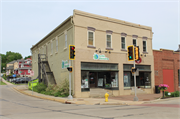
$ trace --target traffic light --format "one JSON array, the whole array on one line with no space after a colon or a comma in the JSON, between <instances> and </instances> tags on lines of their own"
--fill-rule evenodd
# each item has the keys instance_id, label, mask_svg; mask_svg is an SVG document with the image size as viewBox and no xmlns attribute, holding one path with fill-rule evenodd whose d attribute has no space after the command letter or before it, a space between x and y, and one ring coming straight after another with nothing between
<instances>
[{"instance_id":1,"label":"traffic light","mask_svg":"<svg viewBox=\"0 0 180 119\"><path fill-rule=\"evenodd\" d=\"M75 45L69 45L69 59L71 60L75 60Z\"/></svg>"},{"instance_id":2,"label":"traffic light","mask_svg":"<svg viewBox=\"0 0 180 119\"><path fill-rule=\"evenodd\" d=\"M139 60L139 46L136 46L135 49L135 59L136 61Z\"/></svg>"},{"instance_id":3,"label":"traffic light","mask_svg":"<svg viewBox=\"0 0 180 119\"><path fill-rule=\"evenodd\" d=\"M73 70L72 66L68 66L70 67L67 67L68 71L71 73Z\"/></svg>"},{"instance_id":4,"label":"traffic light","mask_svg":"<svg viewBox=\"0 0 180 119\"><path fill-rule=\"evenodd\" d=\"M128 61L134 61L134 46L132 45L127 47L128 51Z\"/></svg>"}]
</instances>

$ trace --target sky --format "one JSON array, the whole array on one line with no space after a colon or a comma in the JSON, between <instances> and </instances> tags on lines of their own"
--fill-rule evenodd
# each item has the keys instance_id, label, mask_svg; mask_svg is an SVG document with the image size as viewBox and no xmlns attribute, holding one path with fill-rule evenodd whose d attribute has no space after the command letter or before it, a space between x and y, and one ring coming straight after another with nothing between
<instances>
[{"instance_id":1,"label":"sky","mask_svg":"<svg viewBox=\"0 0 180 119\"><path fill-rule=\"evenodd\" d=\"M177 50L179 46L180 42L180 0L130 0L70 0L9 0L1 0L0 5L0 53L4 54L8 51L16 52L20 53L24 57L31 55L30 48L38 42L59 25L66 19L73 14L73 10L75 9L99 15L122 20L138 24L152 27L153 34L152 45L154 50L160 50L160 48L172 50Z\"/></svg>"}]
</instances>

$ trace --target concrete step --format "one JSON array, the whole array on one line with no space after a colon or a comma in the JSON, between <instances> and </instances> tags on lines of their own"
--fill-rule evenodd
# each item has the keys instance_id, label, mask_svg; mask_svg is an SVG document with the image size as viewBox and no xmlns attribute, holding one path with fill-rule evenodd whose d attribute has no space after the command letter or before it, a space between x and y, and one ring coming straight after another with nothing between
<instances>
[{"instance_id":1,"label":"concrete step","mask_svg":"<svg viewBox=\"0 0 180 119\"><path fill-rule=\"evenodd\" d=\"M101 98L104 97L104 96L107 92L109 95L112 95L112 91L106 90L107 89L96 88L92 88L94 89L90 89L90 97L96 98L101 97Z\"/></svg>"}]
</instances>

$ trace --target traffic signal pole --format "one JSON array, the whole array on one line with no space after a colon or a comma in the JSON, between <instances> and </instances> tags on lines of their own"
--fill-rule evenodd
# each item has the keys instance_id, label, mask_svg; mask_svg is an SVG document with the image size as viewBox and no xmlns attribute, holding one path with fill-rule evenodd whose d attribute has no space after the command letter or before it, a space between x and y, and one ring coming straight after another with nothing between
<instances>
[{"instance_id":1,"label":"traffic signal pole","mask_svg":"<svg viewBox=\"0 0 180 119\"><path fill-rule=\"evenodd\" d=\"M74 99L73 98L71 94L71 73L69 71L69 94L68 99L70 100ZM71 66L71 60L69 60L69 66Z\"/></svg>"},{"instance_id":2,"label":"traffic signal pole","mask_svg":"<svg viewBox=\"0 0 180 119\"><path fill-rule=\"evenodd\" d=\"M134 72L134 81L135 93L134 101L138 101L138 98L136 92L136 72ZM134 69L135 67L135 58L134 60Z\"/></svg>"}]
</instances>

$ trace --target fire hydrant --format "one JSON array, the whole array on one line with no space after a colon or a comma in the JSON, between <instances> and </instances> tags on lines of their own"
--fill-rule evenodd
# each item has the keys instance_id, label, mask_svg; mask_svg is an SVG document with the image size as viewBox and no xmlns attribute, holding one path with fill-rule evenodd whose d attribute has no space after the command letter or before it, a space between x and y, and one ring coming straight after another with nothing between
<instances>
[{"instance_id":1,"label":"fire hydrant","mask_svg":"<svg viewBox=\"0 0 180 119\"><path fill-rule=\"evenodd\" d=\"M108 101L109 94L107 92L105 95L105 102L109 102Z\"/></svg>"}]
</instances>

